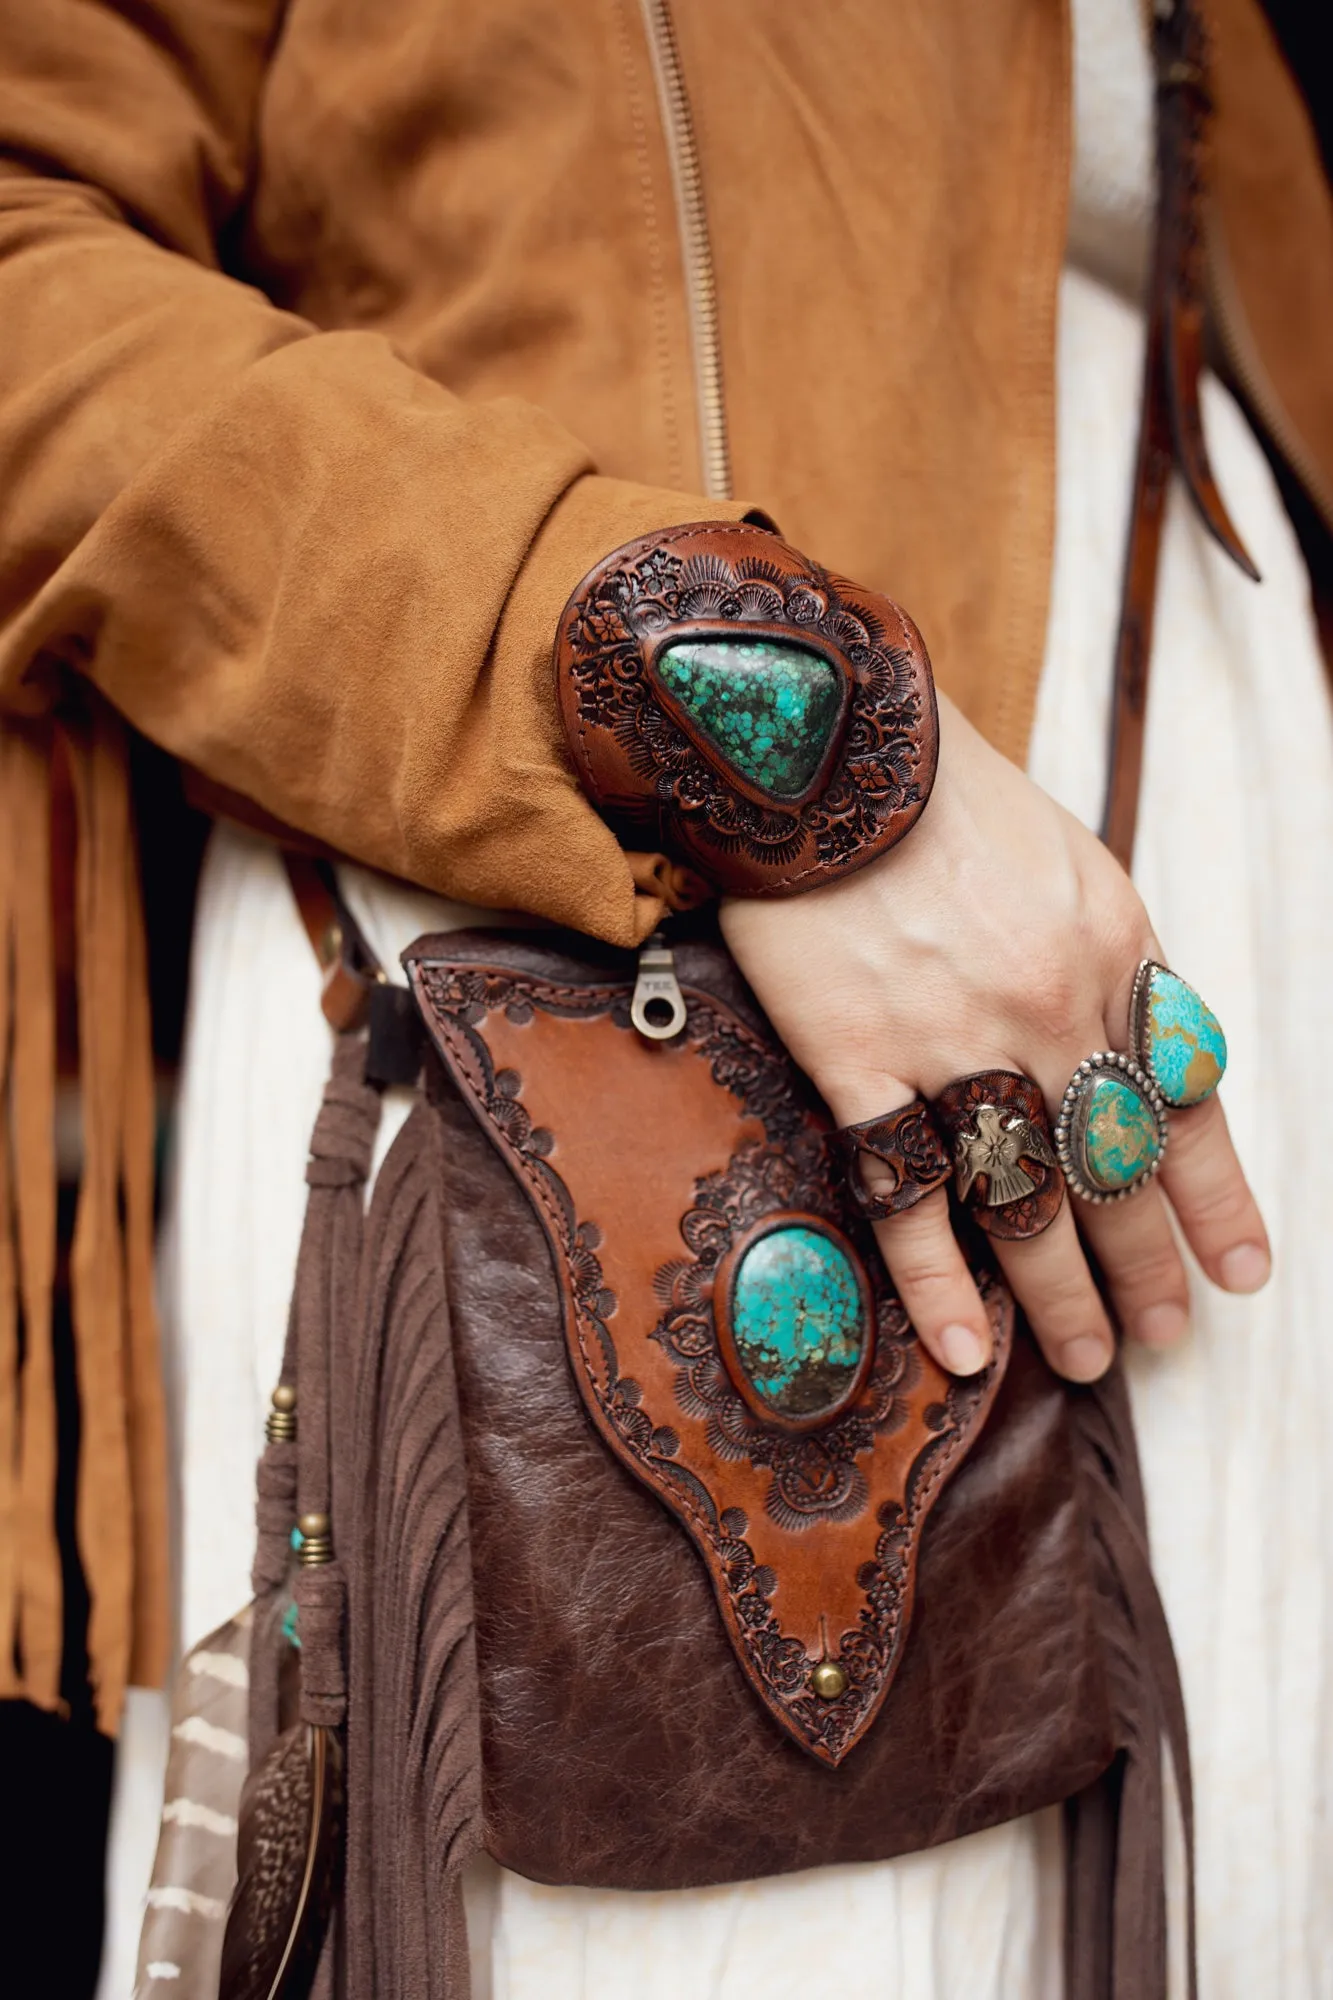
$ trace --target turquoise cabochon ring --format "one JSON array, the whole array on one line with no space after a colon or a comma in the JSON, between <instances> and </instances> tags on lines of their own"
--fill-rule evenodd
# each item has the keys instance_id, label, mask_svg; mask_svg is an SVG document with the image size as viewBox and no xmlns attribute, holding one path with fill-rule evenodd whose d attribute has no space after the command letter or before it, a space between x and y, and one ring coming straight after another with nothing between
<instances>
[{"instance_id":1,"label":"turquoise cabochon ring","mask_svg":"<svg viewBox=\"0 0 1333 2000\"><path fill-rule=\"evenodd\" d=\"M1168 1138L1166 1100L1149 1073L1130 1055L1104 1050L1082 1061L1065 1089L1055 1130L1056 1151L1070 1189L1085 1201L1096 1204L1122 1200L1148 1182L1160 1169Z\"/></svg>"},{"instance_id":2,"label":"turquoise cabochon ring","mask_svg":"<svg viewBox=\"0 0 1333 2000\"><path fill-rule=\"evenodd\" d=\"M1227 1067L1227 1044L1218 1019L1189 984L1155 960L1144 959L1137 970L1130 1001L1130 1049L1136 1061L1146 1071L1168 1104L1177 1109L1197 1105L1214 1093Z\"/></svg>"}]
</instances>

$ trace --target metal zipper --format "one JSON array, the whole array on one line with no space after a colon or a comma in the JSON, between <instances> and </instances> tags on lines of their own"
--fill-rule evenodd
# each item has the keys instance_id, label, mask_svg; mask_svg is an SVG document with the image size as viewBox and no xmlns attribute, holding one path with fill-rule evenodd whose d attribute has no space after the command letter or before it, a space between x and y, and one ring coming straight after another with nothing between
<instances>
[{"instance_id":1,"label":"metal zipper","mask_svg":"<svg viewBox=\"0 0 1333 2000\"><path fill-rule=\"evenodd\" d=\"M1219 227L1215 223L1208 231L1209 291L1221 347L1236 381L1302 485L1328 530L1333 534L1333 494L1321 470L1293 424L1264 365L1247 318Z\"/></svg>"},{"instance_id":2,"label":"metal zipper","mask_svg":"<svg viewBox=\"0 0 1333 2000\"><path fill-rule=\"evenodd\" d=\"M669 0L640 0L668 151L681 244L694 367L699 444L704 490L711 499L731 497L731 469L722 376L715 273L708 228L698 150Z\"/></svg>"},{"instance_id":3,"label":"metal zipper","mask_svg":"<svg viewBox=\"0 0 1333 2000\"><path fill-rule=\"evenodd\" d=\"M685 1025L687 1010L676 976L674 954L663 931L659 929L648 938L639 955L636 981L631 1004L631 1023L646 1040L663 1041L675 1038Z\"/></svg>"}]
</instances>

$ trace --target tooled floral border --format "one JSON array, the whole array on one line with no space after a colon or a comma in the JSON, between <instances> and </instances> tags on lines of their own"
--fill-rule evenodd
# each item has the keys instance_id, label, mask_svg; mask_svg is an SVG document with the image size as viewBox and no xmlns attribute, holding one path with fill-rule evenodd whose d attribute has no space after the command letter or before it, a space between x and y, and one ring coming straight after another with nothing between
<instances>
[{"instance_id":1,"label":"tooled floral border","mask_svg":"<svg viewBox=\"0 0 1333 2000\"><path fill-rule=\"evenodd\" d=\"M606 1014L628 1029L630 990L625 986L567 984L505 971L421 962L416 973L427 1004L457 1032L453 1051L465 1081L517 1162L570 1278L574 1326L583 1360L583 1386L651 1487L669 1489L674 1504L712 1556L725 1593L738 1652L768 1707L803 1747L836 1765L864 1732L888 1690L902 1644L911 1577L910 1550L924 1515L966 1441L965 1431L991 1388L997 1363L979 1375L950 1382L944 1398L925 1413L934 1431L911 1468L904 1500L881 1503L874 1557L862 1565L856 1580L866 1599L856 1627L841 1634L835 1655L848 1674L848 1689L833 1702L811 1693L805 1643L785 1635L768 1601L778 1581L745 1540L749 1520L739 1507L719 1511L697 1475L674 1461L680 1439L669 1426L654 1426L640 1407L641 1387L619 1371L615 1342L606 1323L616 1306L597 1255L602 1233L595 1224L578 1221L568 1189L547 1158L554 1135L533 1123L518 1097L522 1079L514 1069L497 1069L475 1024L500 1007L517 1023L531 1018L534 1008L574 1019ZM709 995L692 988L686 1034L709 1063L712 1073L764 1127L769 1143L790 1153L810 1138L810 1112L765 1044ZM979 1271L978 1282L987 1301L995 1280ZM606 1379L602 1388L589 1351L594 1346Z\"/></svg>"}]
</instances>

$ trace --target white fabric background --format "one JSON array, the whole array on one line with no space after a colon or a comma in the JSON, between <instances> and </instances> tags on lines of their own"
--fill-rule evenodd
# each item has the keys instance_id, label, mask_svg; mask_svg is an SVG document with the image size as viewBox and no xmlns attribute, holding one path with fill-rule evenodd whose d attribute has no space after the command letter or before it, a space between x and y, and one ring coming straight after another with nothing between
<instances>
[{"instance_id":1,"label":"white fabric background","mask_svg":"<svg viewBox=\"0 0 1333 2000\"><path fill-rule=\"evenodd\" d=\"M1333 727L1302 562L1261 453L1231 399L1209 382L1204 413L1220 485L1265 580L1253 587L1214 548L1178 492L1166 528L1136 877L1172 962L1205 993L1225 1024L1232 1056L1224 1096L1239 1146L1273 1230L1277 1275L1258 1300L1229 1300L1198 1283L1192 1339L1176 1353L1130 1359L1155 1558L1185 1678L1195 1759L1203 2000L1326 2000L1333 1995L1329 1530L1333 1359L1322 1234L1333 1208L1333 1160L1311 1085L1323 1072L1333 987ZM302 1163L328 1056L315 972L275 857L259 843L221 831L208 854L198 923L190 1030L162 1275L180 1489L181 1637L188 1646L248 1595L253 1461L278 1364L303 1201ZM704 1891L656 1895L542 1889L483 1862L469 1885L477 2000L786 2000L1055 2000L1059 1993L1059 1824L1050 1813L908 1860ZM1143 319L1133 300L1149 203L1150 80L1135 0L1075 0L1077 153L1069 260L1061 291L1059 518L1047 655L1031 755L1032 775L1091 825L1101 805L1110 664L1139 388ZM101 2000L126 2000L153 1845L165 1734L158 1697L137 1695L126 1718L111 1863L111 1926ZM347 871L347 887L387 961L420 931L477 916Z\"/></svg>"}]
</instances>

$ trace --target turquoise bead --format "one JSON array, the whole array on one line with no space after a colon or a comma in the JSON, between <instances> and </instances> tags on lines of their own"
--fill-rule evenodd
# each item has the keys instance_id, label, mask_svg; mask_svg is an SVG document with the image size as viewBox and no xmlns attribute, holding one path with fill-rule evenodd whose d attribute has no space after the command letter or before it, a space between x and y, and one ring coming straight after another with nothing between
<instances>
[{"instance_id":1,"label":"turquoise bead","mask_svg":"<svg viewBox=\"0 0 1333 2000\"><path fill-rule=\"evenodd\" d=\"M282 1634L292 1646L299 1649L302 1643L299 1634L298 1607L294 1598L288 1602L281 1624Z\"/></svg>"},{"instance_id":2,"label":"turquoise bead","mask_svg":"<svg viewBox=\"0 0 1333 2000\"><path fill-rule=\"evenodd\" d=\"M1151 1169L1161 1151L1161 1137L1154 1111L1132 1085L1114 1076L1102 1075L1089 1084L1082 1133L1082 1148L1088 1177L1103 1190L1114 1191L1130 1186Z\"/></svg>"},{"instance_id":3,"label":"turquoise bead","mask_svg":"<svg viewBox=\"0 0 1333 2000\"><path fill-rule=\"evenodd\" d=\"M760 1402L787 1418L809 1418L834 1410L852 1386L867 1342L861 1290L851 1258L841 1246L820 1231L804 1225L788 1225L765 1234L742 1256L733 1280L730 1313L732 1337L740 1366Z\"/></svg>"},{"instance_id":4,"label":"turquoise bead","mask_svg":"<svg viewBox=\"0 0 1333 2000\"><path fill-rule=\"evenodd\" d=\"M769 640L711 640L673 644L657 659L656 670L663 684L721 755L755 787L777 798L798 798L814 780L838 720L842 696L840 675L826 659L805 647Z\"/></svg>"},{"instance_id":5,"label":"turquoise bead","mask_svg":"<svg viewBox=\"0 0 1333 2000\"><path fill-rule=\"evenodd\" d=\"M1187 982L1163 968L1152 972L1147 999L1142 1060L1168 1102L1176 1108L1196 1104L1210 1096L1223 1077L1227 1060L1226 1040L1216 1017Z\"/></svg>"}]
</instances>

